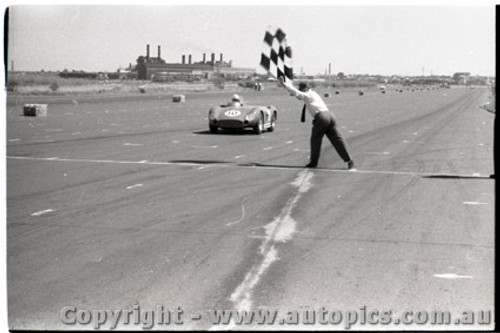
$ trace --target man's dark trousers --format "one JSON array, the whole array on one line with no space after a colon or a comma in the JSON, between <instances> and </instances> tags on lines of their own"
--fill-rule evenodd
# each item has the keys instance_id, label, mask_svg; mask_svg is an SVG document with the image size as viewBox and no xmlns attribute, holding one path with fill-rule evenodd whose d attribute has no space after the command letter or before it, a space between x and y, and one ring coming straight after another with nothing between
<instances>
[{"instance_id":1,"label":"man's dark trousers","mask_svg":"<svg viewBox=\"0 0 500 333\"><path fill-rule=\"evenodd\" d=\"M342 159L347 162L351 159L346 147L346 145L340 133L338 132L336 122L331 112L327 111L325 112L318 112L313 121L313 124L310 142L311 149L310 164L316 166L318 162L320 154L323 136L326 135Z\"/></svg>"}]
</instances>

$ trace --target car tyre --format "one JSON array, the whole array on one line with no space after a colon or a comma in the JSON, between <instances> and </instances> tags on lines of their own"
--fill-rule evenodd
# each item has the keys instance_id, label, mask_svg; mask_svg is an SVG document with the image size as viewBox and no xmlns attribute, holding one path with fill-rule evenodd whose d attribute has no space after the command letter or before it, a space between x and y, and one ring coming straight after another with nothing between
<instances>
[{"instance_id":1,"label":"car tyre","mask_svg":"<svg viewBox=\"0 0 500 333\"><path fill-rule=\"evenodd\" d=\"M214 134L218 132L218 127L213 125L209 125L210 132Z\"/></svg>"},{"instance_id":2,"label":"car tyre","mask_svg":"<svg viewBox=\"0 0 500 333\"><path fill-rule=\"evenodd\" d=\"M264 118L262 112L259 117L259 121L255 124L253 128L255 133L257 134L261 134L264 128Z\"/></svg>"},{"instance_id":3,"label":"car tyre","mask_svg":"<svg viewBox=\"0 0 500 333\"><path fill-rule=\"evenodd\" d=\"M271 119L271 123L269 128L268 130L269 132L273 132L276 126L276 117L277 119L276 113L274 113Z\"/></svg>"}]
</instances>

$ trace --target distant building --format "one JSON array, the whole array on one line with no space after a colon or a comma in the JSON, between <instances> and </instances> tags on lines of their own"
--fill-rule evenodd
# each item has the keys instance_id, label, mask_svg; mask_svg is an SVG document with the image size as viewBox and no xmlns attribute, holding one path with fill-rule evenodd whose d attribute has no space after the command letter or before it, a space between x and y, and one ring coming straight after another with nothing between
<instances>
[{"instance_id":1,"label":"distant building","mask_svg":"<svg viewBox=\"0 0 500 333\"><path fill-rule=\"evenodd\" d=\"M181 63L167 63L161 56L161 47L158 45L158 57L150 57L150 49L148 44L146 50L146 56L138 56L135 70L137 71L137 78L141 80L166 81L182 80L187 81L206 79L210 79L214 77L229 79L235 79L249 77L255 75L255 69L245 68L238 68L232 67L232 61L225 62L221 52L220 59L216 62L215 53L212 53L210 61L206 59L206 55L204 52L202 61L193 63L191 54L189 54L186 62L186 55L182 55Z\"/></svg>"},{"instance_id":2,"label":"distant building","mask_svg":"<svg viewBox=\"0 0 500 333\"><path fill-rule=\"evenodd\" d=\"M460 85L466 85L470 76L470 73L468 72L456 72L458 73L454 73L451 79L452 81L452 83Z\"/></svg>"}]
</instances>

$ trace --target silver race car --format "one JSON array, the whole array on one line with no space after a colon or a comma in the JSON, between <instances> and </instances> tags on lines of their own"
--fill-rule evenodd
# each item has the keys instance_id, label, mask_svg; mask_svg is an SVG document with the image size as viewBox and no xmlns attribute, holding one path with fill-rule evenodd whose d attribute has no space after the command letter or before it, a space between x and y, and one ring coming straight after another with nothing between
<instances>
[{"instance_id":1,"label":"silver race car","mask_svg":"<svg viewBox=\"0 0 500 333\"><path fill-rule=\"evenodd\" d=\"M217 133L218 129L240 129L251 128L256 134L260 134L265 130L271 132L275 129L277 116L277 111L275 107L271 105L267 106L253 105L246 105L238 95L234 95L230 103L224 105L214 106L210 108L208 116L209 128L211 133Z\"/></svg>"}]
</instances>

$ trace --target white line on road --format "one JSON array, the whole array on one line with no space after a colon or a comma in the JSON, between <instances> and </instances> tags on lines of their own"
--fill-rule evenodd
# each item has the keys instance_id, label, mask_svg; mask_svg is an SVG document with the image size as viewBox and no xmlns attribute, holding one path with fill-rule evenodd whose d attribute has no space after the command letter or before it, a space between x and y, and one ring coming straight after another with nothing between
<instances>
[{"instance_id":1,"label":"white line on road","mask_svg":"<svg viewBox=\"0 0 500 333\"><path fill-rule=\"evenodd\" d=\"M473 277L472 276L464 275L458 275L454 273L445 273L443 274L434 274L433 276L438 278L453 279L473 279Z\"/></svg>"},{"instance_id":2,"label":"white line on road","mask_svg":"<svg viewBox=\"0 0 500 333\"><path fill-rule=\"evenodd\" d=\"M391 153L386 151L385 151L383 152L365 152L365 154L374 155L388 155Z\"/></svg>"},{"instance_id":3,"label":"white line on road","mask_svg":"<svg viewBox=\"0 0 500 333\"><path fill-rule=\"evenodd\" d=\"M271 264L278 259L278 252L275 245L278 243L283 243L290 240L295 230L296 222L291 216L292 211L303 193L307 192L312 186L311 179L315 174L306 169L300 172L297 177L291 184L298 188L297 194L288 200L281 212L273 221L264 227L266 235L260 248L260 252L263 258L261 262L254 265L249 271L242 282L232 294L230 298L235 304L236 310L250 310L252 306L252 293L254 288L258 283L263 275Z\"/></svg>"},{"instance_id":4,"label":"white line on road","mask_svg":"<svg viewBox=\"0 0 500 333\"><path fill-rule=\"evenodd\" d=\"M50 157L52 158L19 156L7 156L7 159L19 160L42 161L68 162L71 163L86 163L109 164L133 164L156 165L169 165L200 166L200 163L192 162L159 162L151 161L109 160L87 159ZM347 173L353 174L367 174L390 175L434 177L437 178L440 176L447 177L453 176L462 177L471 177L471 175L438 174L436 173L422 173L407 171L395 171L373 170L363 170L353 169L349 170L316 168L313 172ZM221 163L213 163L212 166L231 167L240 167L253 168L267 170L296 170L296 168L284 165L282 166L271 166L261 165L255 166L250 164L248 165ZM240 158L246 155L239 155L234 158Z\"/></svg>"},{"instance_id":5,"label":"white line on road","mask_svg":"<svg viewBox=\"0 0 500 333\"><path fill-rule=\"evenodd\" d=\"M190 147L195 148L206 148L213 149L218 148L218 145L207 146L199 145L193 145Z\"/></svg>"},{"instance_id":6,"label":"white line on road","mask_svg":"<svg viewBox=\"0 0 500 333\"><path fill-rule=\"evenodd\" d=\"M132 185L126 187L127 191L129 189L131 189L143 186L143 184L139 184L141 183Z\"/></svg>"},{"instance_id":7,"label":"white line on road","mask_svg":"<svg viewBox=\"0 0 500 333\"><path fill-rule=\"evenodd\" d=\"M480 202L474 201L464 201L463 204L466 205L487 205L487 203Z\"/></svg>"},{"instance_id":8,"label":"white line on road","mask_svg":"<svg viewBox=\"0 0 500 333\"><path fill-rule=\"evenodd\" d=\"M38 216L49 213L55 211L52 209L45 209L47 210L43 210L32 213L31 216Z\"/></svg>"},{"instance_id":9,"label":"white line on road","mask_svg":"<svg viewBox=\"0 0 500 333\"><path fill-rule=\"evenodd\" d=\"M129 142L122 144L125 146L142 146L142 144L134 143L127 143Z\"/></svg>"}]
</instances>

